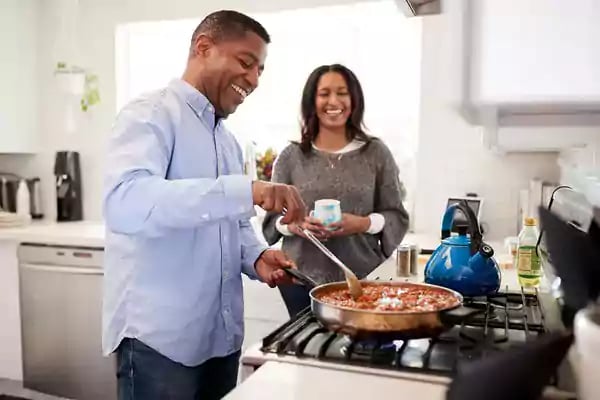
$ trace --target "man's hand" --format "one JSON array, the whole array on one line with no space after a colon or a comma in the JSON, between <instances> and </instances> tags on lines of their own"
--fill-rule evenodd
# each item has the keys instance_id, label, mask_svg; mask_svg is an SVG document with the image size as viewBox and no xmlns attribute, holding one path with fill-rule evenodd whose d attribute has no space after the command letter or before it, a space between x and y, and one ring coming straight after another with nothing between
<instances>
[{"instance_id":1,"label":"man's hand","mask_svg":"<svg viewBox=\"0 0 600 400\"><path fill-rule=\"evenodd\" d=\"M254 181L252 184L253 203L261 207L266 211L271 211L284 214L281 223L285 224L289 224L293 222L302 222L306 215L306 207L297 189L290 185L281 184L262 181Z\"/></svg>"},{"instance_id":2,"label":"man's hand","mask_svg":"<svg viewBox=\"0 0 600 400\"><path fill-rule=\"evenodd\" d=\"M364 217L346 213L343 213L341 222L331 224L330 227L336 229L330 232L330 237L348 236L349 235L364 233L369 229L371 223L369 217Z\"/></svg>"},{"instance_id":3,"label":"man's hand","mask_svg":"<svg viewBox=\"0 0 600 400\"><path fill-rule=\"evenodd\" d=\"M288 258L286 254L279 250L270 249L263 252L257 260L255 264L255 269L260 279L265 283L271 287L274 287L281 284L291 283L293 282L291 277L280 268L287 267L296 268L294 262Z\"/></svg>"}]
</instances>

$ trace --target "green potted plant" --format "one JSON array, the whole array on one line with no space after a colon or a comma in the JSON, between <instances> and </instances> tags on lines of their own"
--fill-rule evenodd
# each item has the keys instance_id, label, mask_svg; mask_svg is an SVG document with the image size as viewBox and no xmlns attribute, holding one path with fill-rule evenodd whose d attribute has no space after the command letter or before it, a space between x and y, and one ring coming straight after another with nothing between
<instances>
[{"instance_id":1,"label":"green potted plant","mask_svg":"<svg viewBox=\"0 0 600 400\"><path fill-rule=\"evenodd\" d=\"M98 79L97 75L90 73L83 68L76 65L70 65L65 62L58 62L54 74L62 90L71 95L80 97L80 109L85 112L88 111L89 107L99 103L100 99L98 85Z\"/></svg>"}]
</instances>

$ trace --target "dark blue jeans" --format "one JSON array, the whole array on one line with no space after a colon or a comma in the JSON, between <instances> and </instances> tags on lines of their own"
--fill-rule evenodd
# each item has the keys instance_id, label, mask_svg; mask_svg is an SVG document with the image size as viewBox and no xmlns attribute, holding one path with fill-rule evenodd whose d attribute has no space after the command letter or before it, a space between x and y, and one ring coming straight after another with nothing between
<instances>
[{"instance_id":1,"label":"dark blue jeans","mask_svg":"<svg viewBox=\"0 0 600 400\"><path fill-rule=\"evenodd\" d=\"M285 305L288 311L290 318L292 318L300 312L311 305L311 301L309 295L310 289L301 285L292 284L288 285L284 285L278 286L280 292Z\"/></svg>"},{"instance_id":2,"label":"dark blue jeans","mask_svg":"<svg viewBox=\"0 0 600 400\"><path fill-rule=\"evenodd\" d=\"M118 387L118 400L215 400L220 399L236 386L240 352L224 357L210 359L197 367L188 367L173 361L136 339L124 339L117 350L118 365L117 369Z\"/></svg>"}]
</instances>

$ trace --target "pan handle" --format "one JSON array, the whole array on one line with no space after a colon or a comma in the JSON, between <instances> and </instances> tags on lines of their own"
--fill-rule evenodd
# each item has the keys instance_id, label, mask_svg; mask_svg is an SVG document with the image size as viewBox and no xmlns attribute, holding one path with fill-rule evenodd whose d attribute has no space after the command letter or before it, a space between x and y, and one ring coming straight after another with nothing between
<instances>
[{"instance_id":1,"label":"pan handle","mask_svg":"<svg viewBox=\"0 0 600 400\"><path fill-rule=\"evenodd\" d=\"M477 314L483 313L484 310L463 305L453 309L448 310L440 311L440 318L443 324L448 325L459 325L467 320L471 317Z\"/></svg>"},{"instance_id":2,"label":"pan handle","mask_svg":"<svg viewBox=\"0 0 600 400\"><path fill-rule=\"evenodd\" d=\"M289 267L283 267L282 270L284 270L287 274L296 279L309 288L313 288L319 286L319 284L314 280L305 274L301 272L297 269Z\"/></svg>"}]
</instances>

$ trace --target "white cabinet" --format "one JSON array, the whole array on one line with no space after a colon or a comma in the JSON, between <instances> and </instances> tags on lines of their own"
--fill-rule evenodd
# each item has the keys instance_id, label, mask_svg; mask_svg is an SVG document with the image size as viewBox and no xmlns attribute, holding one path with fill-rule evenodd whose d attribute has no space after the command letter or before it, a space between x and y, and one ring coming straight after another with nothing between
<instances>
[{"instance_id":1,"label":"white cabinet","mask_svg":"<svg viewBox=\"0 0 600 400\"><path fill-rule=\"evenodd\" d=\"M591 107L600 103L600 27L600 3L596 0L581 0L571 3L560 0L476 0L471 3L473 7L473 30L471 35L473 50L474 84L472 88L472 100L481 104L505 104L509 103L562 105L575 109L578 104Z\"/></svg>"},{"instance_id":2,"label":"white cabinet","mask_svg":"<svg viewBox=\"0 0 600 400\"><path fill-rule=\"evenodd\" d=\"M581 0L574 4L559 0L457 0L444 2L444 12L449 19L451 39L455 47L461 110L468 121L484 127L485 141L488 145L505 151L554 151L586 144L600 136L600 40L600 23L600 3L596 0Z\"/></svg>"},{"instance_id":3,"label":"white cabinet","mask_svg":"<svg viewBox=\"0 0 600 400\"><path fill-rule=\"evenodd\" d=\"M39 86L37 76L37 58L38 16L39 0L0 0L0 48L2 52L0 66L0 87L2 91L0 95L0 153L32 153L36 151L38 127L38 108Z\"/></svg>"},{"instance_id":4,"label":"white cabinet","mask_svg":"<svg viewBox=\"0 0 600 400\"><path fill-rule=\"evenodd\" d=\"M5 378L20 381L22 380L22 347L19 292L19 283L17 250L18 242L11 240L0 240L0 379Z\"/></svg>"}]
</instances>

